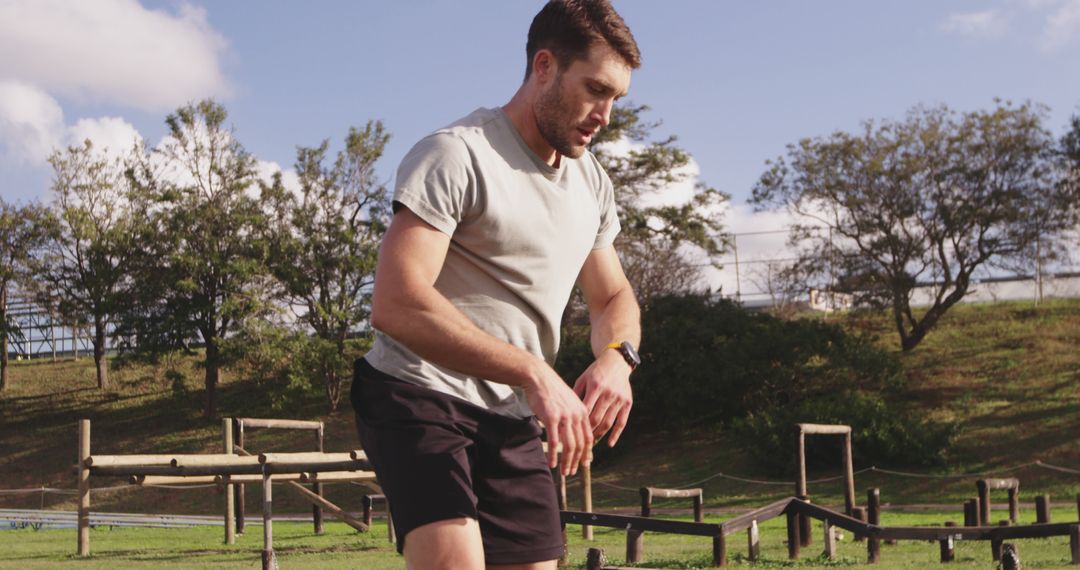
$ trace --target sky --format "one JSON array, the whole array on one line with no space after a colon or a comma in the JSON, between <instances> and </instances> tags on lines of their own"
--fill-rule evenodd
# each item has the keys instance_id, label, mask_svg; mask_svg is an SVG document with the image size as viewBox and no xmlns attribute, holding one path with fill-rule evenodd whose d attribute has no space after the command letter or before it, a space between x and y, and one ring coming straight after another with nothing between
<instances>
[{"instance_id":1,"label":"sky","mask_svg":"<svg viewBox=\"0 0 1080 570\"><path fill-rule=\"evenodd\" d=\"M381 119L393 136L377 171L391 186L398 161L421 136L474 110L506 103L524 78L526 32L540 0L258 1L205 2L173 0L0 0L0 197L12 202L48 201L51 171L46 159L53 150L89 137L100 146L123 148L140 136L152 147L165 135L165 116L185 103L211 96L226 106L238 140L269 169L292 169L297 145L314 146L328 138L337 150L349 127ZM947 105L962 112L992 107L996 98L1037 102L1049 106L1046 127L1061 135L1070 116L1080 112L1080 0L813 0L716 1L712 0L613 0L642 49L643 66L633 74L628 100L651 107L647 119L661 122L657 136L675 135L694 161L691 171L700 181L733 196L725 223L735 233L783 228L781 213L754 213L745 203L767 160L783 154L786 144L840 130L854 130L867 119L900 119L913 105Z\"/></svg>"}]
</instances>

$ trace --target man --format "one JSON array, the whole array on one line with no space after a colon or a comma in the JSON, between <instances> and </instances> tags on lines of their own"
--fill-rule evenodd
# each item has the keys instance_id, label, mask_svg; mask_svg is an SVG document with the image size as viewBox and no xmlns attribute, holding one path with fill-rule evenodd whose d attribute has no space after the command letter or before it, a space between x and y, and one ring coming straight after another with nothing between
<instances>
[{"instance_id":1,"label":"man","mask_svg":"<svg viewBox=\"0 0 1080 570\"><path fill-rule=\"evenodd\" d=\"M640 311L611 243L619 230L611 182L586 147L595 133L607 124L614 101L628 91L631 70L641 64L630 30L606 0L552 0L537 14L528 33L526 81L503 108L481 109L420 141L403 160L397 175L394 218L382 245L377 269L371 321L378 334L371 352L357 363L352 395L360 438L391 505L408 569L553 568L564 549L550 467L571 475L590 459L593 442L610 431L607 444L614 446L626 424L632 403L629 375L638 361ZM559 341L559 324L575 282L580 286L589 309L595 362L569 387L552 368ZM549 452L545 462L537 419L548 432Z\"/></svg>"}]
</instances>

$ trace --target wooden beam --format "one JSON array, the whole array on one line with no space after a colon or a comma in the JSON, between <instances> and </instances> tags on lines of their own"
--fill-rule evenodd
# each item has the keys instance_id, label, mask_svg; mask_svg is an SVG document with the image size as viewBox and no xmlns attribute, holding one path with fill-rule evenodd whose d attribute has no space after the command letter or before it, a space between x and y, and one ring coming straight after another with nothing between
<instances>
[{"instance_id":1,"label":"wooden beam","mask_svg":"<svg viewBox=\"0 0 1080 570\"><path fill-rule=\"evenodd\" d=\"M353 461L352 452L329 453L319 452L295 452L291 453L260 453L258 456L258 463L271 463L280 465L322 462L330 462Z\"/></svg>"},{"instance_id":2,"label":"wooden beam","mask_svg":"<svg viewBox=\"0 0 1080 570\"><path fill-rule=\"evenodd\" d=\"M240 418L237 418L237 422L241 424L246 428L265 428L288 429L313 430L322 429L324 424L320 421L293 420L285 419Z\"/></svg>"},{"instance_id":3,"label":"wooden beam","mask_svg":"<svg viewBox=\"0 0 1080 570\"><path fill-rule=\"evenodd\" d=\"M721 524L724 534L728 535L748 529L756 522L759 524L781 515L787 508L792 498L785 498L765 506L732 518L726 521Z\"/></svg>"},{"instance_id":4,"label":"wooden beam","mask_svg":"<svg viewBox=\"0 0 1080 570\"><path fill-rule=\"evenodd\" d=\"M804 433L810 435L841 435L851 433L851 427L847 425L830 425L806 423L798 423L798 428Z\"/></svg>"},{"instance_id":5,"label":"wooden beam","mask_svg":"<svg viewBox=\"0 0 1080 570\"><path fill-rule=\"evenodd\" d=\"M700 523L620 515L616 515L570 511L561 511L561 521L565 524L587 524L606 527L638 530L711 537L723 533L722 525L710 523Z\"/></svg>"},{"instance_id":6,"label":"wooden beam","mask_svg":"<svg viewBox=\"0 0 1080 570\"><path fill-rule=\"evenodd\" d=\"M165 485L175 486L192 485L200 485L213 484L217 483L218 477L212 475L188 477L178 476L153 476L139 475L129 477L129 484L144 486Z\"/></svg>"},{"instance_id":7,"label":"wooden beam","mask_svg":"<svg viewBox=\"0 0 1080 570\"><path fill-rule=\"evenodd\" d=\"M312 483L321 482L325 483L334 482L351 482L372 481L376 480L376 474L372 471L338 471L336 472L301 473L299 480L305 483Z\"/></svg>"}]
</instances>

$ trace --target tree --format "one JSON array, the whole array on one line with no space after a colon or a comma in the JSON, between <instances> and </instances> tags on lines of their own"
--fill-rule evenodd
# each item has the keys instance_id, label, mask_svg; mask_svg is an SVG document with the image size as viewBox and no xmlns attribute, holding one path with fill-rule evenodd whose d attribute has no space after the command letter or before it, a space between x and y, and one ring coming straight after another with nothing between
<instances>
[{"instance_id":1,"label":"tree","mask_svg":"<svg viewBox=\"0 0 1080 570\"><path fill-rule=\"evenodd\" d=\"M787 155L772 162L753 189L751 201L759 209L784 206L801 220L792 227L792 245L801 246L799 267L809 275L808 285L854 293L857 301L890 307L903 351L914 349L947 311L971 291L973 273L981 267L1019 255L1041 235L1050 237L1065 229L1078 204L1064 199L1056 168L1049 152L1055 144L1043 125L1044 108L1027 103L1018 106L999 102L994 109L960 114L943 107L932 108L916 107L901 121L868 122L858 134L839 132L789 145ZM916 288L924 284L931 289L929 307L916 313L911 306ZM1046 204L1057 204L1059 209L1045 209ZM1038 217L1039 224L1025 223Z\"/></svg>"},{"instance_id":2,"label":"tree","mask_svg":"<svg viewBox=\"0 0 1080 570\"><path fill-rule=\"evenodd\" d=\"M268 276L265 266L267 217L252 189L256 187L256 161L225 126L226 108L210 99L182 107L166 118L170 136L149 155L143 154L138 165L128 171L145 209L140 238L144 248L135 274L139 285L131 310L125 316L124 333L137 337L138 350L160 352L185 347L195 336L205 348L206 417L216 415L216 389L230 356L222 342L265 307Z\"/></svg>"},{"instance_id":3,"label":"tree","mask_svg":"<svg viewBox=\"0 0 1080 570\"><path fill-rule=\"evenodd\" d=\"M81 145L55 152L49 160L54 170L53 192L55 200L51 211L50 238L35 269L42 283L37 295L41 303L55 308L69 323L89 318L93 324L93 349L99 390L108 388L108 371L105 357L108 325L124 302L123 286L136 243L125 161L118 157L111 158L96 152L89 139Z\"/></svg>"},{"instance_id":4,"label":"tree","mask_svg":"<svg viewBox=\"0 0 1080 570\"><path fill-rule=\"evenodd\" d=\"M8 388L8 367L9 335L21 339L21 331L8 311L9 289L18 282L24 282L28 279L29 263L37 255L47 236L47 216L44 208L37 205L17 206L0 199L0 392Z\"/></svg>"},{"instance_id":5,"label":"tree","mask_svg":"<svg viewBox=\"0 0 1080 570\"><path fill-rule=\"evenodd\" d=\"M651 299L667 294L687 292L695 287L701 278L700 265L714 261L723 251L727 244L718 210L729 197L717 190L698 183L692 198L681 204L650 205L647 199L660 195L672 185L686 181L689 175L685 169L690 163L690 156L676 145L676 136L658 139L651 136L660 123L645 123L641 116L650 109L645 105L619 104L612 111L609 125L597 133L590 144L590 149L605 169L613 183L622 230L616 241L616 246L628 277L642 305L647 305ZM691 259L691 253L696 250L703 257L699 260ZM626 151L620 141L630 148Z\"/></svg>"},{"instance_id":6,"label":"tree","mask_svg":"<svg viewBox=\"0 0 1080 570\"><path fill-rule=\"evenodd\" d=\"M329 409L335 412L340 398L342 378L348 377L350 366L345 356L347 338L367 321L379 243L389 221L389 201L386 188L376 179L375 164L382 155L390 136L379 121L368 123L363 130L351 128L345 139L345 147L331 167L324 165L329 143L325 141L317 148L298 148L296 167L299 183L299 198L285 190L278 174L266 194L279 225L272 231L271 248L275 253L268 264L283 287L282 298L287 305L304 307L298 321L314 332L314 366L322 377Z\"/></svg>"}]
</instances>

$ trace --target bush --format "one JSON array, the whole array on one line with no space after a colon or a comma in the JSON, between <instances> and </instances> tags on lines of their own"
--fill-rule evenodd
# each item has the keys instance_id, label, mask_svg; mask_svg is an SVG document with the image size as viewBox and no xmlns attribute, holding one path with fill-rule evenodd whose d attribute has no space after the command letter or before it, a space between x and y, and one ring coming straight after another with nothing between
<instances>
[{"instance_id":1,"label":"bush","mask_svg":"<svg viewBox=\"0 0 1080 570\"><path fill-rule=\"evenodd\" d=\"M747 311L734 302L695 294L654 299L643 315L642 364L633 376L635 399L633 429L682 429L695 426L735 427L745 436L746 450L769 466L791 465L794 422L852 423L860 455L886 464L942 457L950 442L956 426L936 426L927 422L914 422L886 403L899 400L905 385L901 364L894 355L878 347L870 337L849 334L840 326L812 319L785 321L764 313ZM564 346L556 369L570 382L593 361L586 330L575 329L564 331Z\"/></svg>"}]
</instances>

